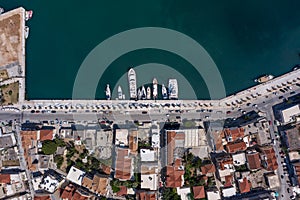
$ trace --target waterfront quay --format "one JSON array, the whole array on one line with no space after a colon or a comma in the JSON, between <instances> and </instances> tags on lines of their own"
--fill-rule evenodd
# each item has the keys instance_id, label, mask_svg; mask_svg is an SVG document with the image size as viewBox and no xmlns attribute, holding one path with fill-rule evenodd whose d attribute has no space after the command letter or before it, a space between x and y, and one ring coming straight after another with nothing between
<instances>
[{"instance_id":1,"label":"waterfront quay","mask_svg":"<svg viewBox=\"0 0 300 200\"><path fill-rule=\"evenodd\" d=\"M114 111L123 111L125 112L132 111L169 110L199 110L199 112L206 109L224 111L232 110L243 107L250 104L255 105L266 101L273 96L282 96L279 94L289 93L299 86L300 82L300 70L298 69L292 71L267 82L255 86L235 94L219 100L140 100L136 101L132 100L28 100L20 101L19 103L13 106L18 111L47 112L45 113L66 112L70 113L79 112L93 112ZM4 106L2 109L10 109L11 105L8 108Z\"/></svg>"}]
</instances>

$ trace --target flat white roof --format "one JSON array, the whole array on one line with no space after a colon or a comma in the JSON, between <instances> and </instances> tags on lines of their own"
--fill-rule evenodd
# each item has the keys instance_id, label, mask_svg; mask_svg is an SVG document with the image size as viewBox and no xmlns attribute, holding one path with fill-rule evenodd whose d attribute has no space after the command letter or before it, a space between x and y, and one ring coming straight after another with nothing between
<instances>
[{"instance_id":1,"label":"flat white roof","mask_svg":"<svg viewBox=\"0 0 300 200\"><path fill-rule=\"evenodd\" d=\"M157 175L155 174L143 175L142 173L141 178L141 188L145 189L156 190L157 190L157 184L158 180L157 179Z\"/></svg>"},{"instance_id":2,"label":"flat white roof","mask_svg":"<svg viewBox=\"0 0 300 200\"><path fill-rule=\"evenodd\" d=\"M217 189L216 191L207 191L207 199L210 200L221 200L220 193Z\"/></svg>"},{"instance_id":3,"label":"flat white roof","mask_svg":"<svg viewBox=\"0 0 300 200\"><path fill-rule=\"evenodd\" d=\"M244 165L246 162L246 160L245 153L240 153L238 154L232 155L233 160L233 164L236 166Z\"/></svg>"},{"instance_id":4,"label":"flat white roof","mask_svg":"<svg viewBox=\"0 0 300 200\"><path fill-rule=\"evenodd\" d=\"M287 123L293 121L292 117L296 115L299 115L300 113L299 105L295 105L291 107L283 110L281 112L282 118L282 122Z\"/></svg>"},{"instance_id":5,"label":"flat white roof","mask_svg":"<svg viewBox=\"0 0 300 200\"><path fill-rule=\"evenodd\" d=\"M155 161L156 159L156 152L155 150L145 149L141 149L140 151L141 161L144 162L151 161Z\"/></svg>"},{"instance_id":6,"label":"flat white roof","mask_svg":"<svg viewBox=\"0 0 300 200\"><path fill-rule=\"evenodd\" d=\"M43 182L41 182L40 187L41 188L51 193L55 193L53 192L55 191L57 187L59 182L55 179L54 179L49 176L48 176L46 177L45 177Z\"/></svg>"},{"instance_id":7,"label":"flat white roof","mask_svg":"<svg viewBox=\"0 0 300 200\"><path fill-rule=\"evenodd\" d=\"M83 177L85 173L85 172L78 169L73 166L72 166L66 178L72 182L76 184L81 186Z\"/></svg>"},{"instance_id":8,"label":"flat white roof","mask_svg":"<svg viewBox=\"0 0 300 200\"><path fill-rule=\"evenodd\" d=\"M116 145L127 146L128 146L128 130L126 129L116 129L116 133L115 142Z\"/></svg>"},{"instance_id":9,"label":"flat white roof","mask_svg":"<svg viewBox=\"0 0 300 200\"><path fill-rule=\"evenodd\" d=\"M300 160L300 155L298 151L293 151L289 152L289 157L291 161L298 160Z\"/></svg>"},{"instance_id":10,"label":"flat white roof","mask_svg":"<svg viewBox=\"0 0 300 200\"><path fill-rule=\"evenodd\" d=\"M160 135L158 133L154 133L151 138L152 145L151 143L152 147L159 147L160 141Z\"/></svg>"},{"instance_id":11,"label":"flat white roof","mask_svg":"<svg viewBox=\"0 0 300 200\"><path fill-rule=\"evenodd\" d=\"M236 195L236 188L235 187L232 187L228 188L223 188L222 191L224 197L230 197Z\"/></svg>"},{"instance_id":12,"label":"flat white roof","mask_svg":"<svg viewBox=\"0 0 300 200\"><path fill-rule=\"evenodd\" d=\"M199 146L199 130L197 129L186 129L188 130L184 130L185 136L185 142L184 146L187 148L190 147L194 147Z\"/></svg>"},{"instance_id":13,"label":"flat white roof","mask_svg":"<svg viewBox=\"0 0 300 200\"><path fill-rule=\"evenodd\" d=\"M177 194L180 195L181 199L182 200L188 200L189 199L188 194L192 193L191 192L190 187L187 187L183 188L177 188Z\"/></svg>"}]
</instances>

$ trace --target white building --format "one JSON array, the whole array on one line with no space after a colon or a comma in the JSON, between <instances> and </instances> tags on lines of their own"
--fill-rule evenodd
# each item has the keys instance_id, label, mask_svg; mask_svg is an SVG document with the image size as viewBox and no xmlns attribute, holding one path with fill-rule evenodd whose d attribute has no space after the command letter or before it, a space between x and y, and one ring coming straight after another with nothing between
<instances>
[{"instance_id":1,"label":"white building","mask_svg":"<svg viewBox=\"0 0 300 200\"><path fill-rule=\"evenodd\" d=\"M149 162L157 160L157 154L155 150L145 149L141 149L140 151L141 161L144 162Z\"/></svg>"},{"instance_id":2,"label":"white building","mask_svg":"<svg viewBox=\"0 0 300 200\"><path fill-rule=\"evenodd\" d=\"M299 105L294 105L294 106L287 108L283 110L281 110L281 122L285 124L288 123L292 122L294 121L294 117L299 115L300 113Z\"/></svg>"},{"instance_id":3,"label":"white building","mask_svg":"<svg viewBox=\"0 0 300 200\"><path fill-rule=\"evenodd\" d=\"M181 199L182 200L189 200L190 199L188 195L191 193L190 187L183 188L179 188L178 186L177 190L177 194L180 195Z\"/></svg>"},{"instance_id":4,"label":"white building","mask_svg":"<svg viewBox=\"0 0 300 200\"><path fill-rule=\"evenodd\" d=\"M160 146L160 135L157 133L153 133L151 139L151 146L154 148L159 148Z\"/></svg>"},{"instance_id":5,"label":"white building","mask_svg":"<svg viewBox=\"0 0 300 200\"><path fill-rule=\"evenodd\" d=\"M223 197L230 197L236 195L236 188L234 187L230 187L228 188L224 188L222 189Z\"/></svg>"},{"instance_id":6,"label":"white building","mask_svg":"<svg viewBox=\"0 0 300 200\"><path fill-rule=\"evenodd\" d=\"M115 140L115 144L118 146L127 146L129 145L128 141L128 137L129 133L127 129L116 129Z\"/></svg>"},{"instance_id":7,"label":"white building","mask_svg":"<svg viewBox=\"0 0 300 200\"><path fill-rule=\"evenodd\" d=\"M240 154L236 154L232 155L233 161L233 165L238 166L244 165L246 162L246 160L245 153L238 153Z\"/></svg>"},{"instance_id":8,"label":"white building","mask_svg":"<svg viewBox=\"0 0 300 200\"><path fill-rule=\"evenodd\" d=\"M72 182L76 184L81 186L83 177L84 177L85 173L85 172L78 169L73 166L72 166L66 178Z\"/></svg>"},{"instance_id":9,"label":"white building","mask_svg":"<svg viewBox=\"0 0 300 200\"><path fill-rule=\"evenodd\" d=\"M213 191L207 191L207 199L210 200L221 200L220 192L217 190Z\"/></svg>"},{"instance_id":10,"label":"white building","mask_svg":"<svg viewBox=\"0 0 300 200\"><path fill-rule=\"evenodd\" d=\"M57 188L59 184L59 182L55 179L49 176L46 176L40 184L39 187L42 189L51 193L54 193Z\"/></svg>"},{"instance_id":11,"label":"white building","mask_svg":"<svg viewBox=\"0 0 300 200\"><path fill-rule=\"evenodd\" d=\"M141 174L141 187L142 189L157 190L157 186L158 182L157 174Z\"/></svg>"}]
</instances>

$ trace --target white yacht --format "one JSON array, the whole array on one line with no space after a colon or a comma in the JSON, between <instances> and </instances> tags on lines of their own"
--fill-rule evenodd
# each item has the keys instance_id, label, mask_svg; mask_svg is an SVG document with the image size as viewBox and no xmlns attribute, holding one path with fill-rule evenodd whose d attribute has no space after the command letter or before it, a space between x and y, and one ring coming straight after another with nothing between
<instances>
[{"instance_id":1,"label":"white yacht","mask_svg":"<svg viewBox=\"0 0 300 200\"><path fill-rule=\"evenodd\" d=\"M133 68L131 68L128 72L129 89L130 95L130 99L136 99L137 97L137 93L136 78L136 74Z\"/></svg>"},{"instance_id":2,"label":"white yacht","mask_svg":"<svg viewBox=\"0 0 300 200\"><path fill-rule=\"evenodd\" d=\"M169 99L178 99L178 87L177 80L175 79L169 79L168 87L169 91Z\"/></svg>"},{"instance_id":3,"label":"white yacht","mask_svg":"<svg viewBox=\"0 0 300 200\"><path fill-rule=\"evenodd\" d=\"M151 98L151 91L150 87L147 87L147 99L150 100Z\"/></svg>"},{"instance_id":4,"label":"white yacht","mask_svg":"<svg viewBox=\"0 0 300 200\"><path fill-rule=\"evenodd\" d=\"M168 98L167 91L167 90L164 84L162 84L162 95L163 99L167 99Z\"/></svg>"},{"instance_id":5,"label":"white yacht","mask_svg":"<svg viewBox=\"0 0 300 200\"><path fill-rule=\"evenodd\" d=\"M106 95L106 99L109 100L111 99L111 91L109 85L110 84L107 84L106 91L105 90Z\"/></svg>"},{"instance_id":6,"label":"white yacht","mask_svg":"<svg viewBox=\"0 0 300 200\"><path fill-rule=\"evenodd\" d=\"M158 83L156 78L154 78L153 81L153 98L156 99L158 94Z\"/></svg>"}]
</instances>

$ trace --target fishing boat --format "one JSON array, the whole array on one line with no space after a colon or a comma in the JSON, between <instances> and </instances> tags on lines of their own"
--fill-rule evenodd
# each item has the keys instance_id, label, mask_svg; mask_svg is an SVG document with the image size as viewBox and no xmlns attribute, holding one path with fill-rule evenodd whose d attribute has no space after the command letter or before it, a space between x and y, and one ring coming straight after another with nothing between
<instances>
[{"instance_id":1,"label":"fishing boat","mask_svg":"<svg viewBox=\"0 0 300 200\"><path fill-rule=\"evenodd\" d=\"M123 99L123 94L121 86L119 84L118 89L118 99L121 100Z\"/></svg>"},{"instance_id":2,"label":"fishing boat","mask_svg":"<svg viewBox=\"0 0 300 200\"><path fill-rule=\"evenodd\" d=\"M168 85L169 93L169 99L178 99L178 87L177 80L175 79L169 79Z\"/></svg>"},{"instance_id":3,"label":"fishing boat","mask_svg":"<svg viewBox=\"0 0 300 200\"><path fill-rule=\"evenodd\" d=\"M111 99L111 91L109 85L110 84L107 84L105 93L106 95L106 99L109 100Z\"/></svg>"},{"instance_id":4,"label":"fishing boat","mask_svg":"<svg viewBox=\"0 0 300 200\"><path fill-rule=\"evenodd\" d=\"M4 14L4 10L1 6L0 8L0 16L3 12Z\"/></svg>"},{"instance_id":5,"label":"fishing boat","mask_svg":"<svg viewBox=\"0 0 300 200\"><path fill-rule=\"evenodd\" d=\"M25 39L27 39L29 35L29 27L27 26L25 26Z\"/></svg>"},{"instance_id":6,"label":"fishing boat","mask_svg":"<svg viewBox=\"0 0 300 200\"><path fill-rule=\"evenodd\" d=\"M146 98L146 90L144 86L142 86L141 95L141 99L145 100Z\"/></svg>"},{"instance_id":7,"label":"fishing boat","mask_svg":"<svg viewBox=\"0 0 300 200\"><path fill-rule=\"evenodd\" d=\"M129 89L130 95L130 99L135 99L137 98L137 94L136 79L136 74L133 68L131 68L128 72Z\"/></svg>"},{"instance_id":8,"label":"fishing boat","mask_svg":"<svg viewBox=\"0 0 300 200\"><path fill-rule=\"evenodd\" d=\"M154 78L153 81L153 98L156 99L158 94L158 83L156 78Z\"/></svg>"},{"instance_id":9,"label":"fishing boat","mask_svg":"<svg viewBox=\"0 0 300 200\"><path fill-rule=\"evenodd\" d=\"M275 77L272 75L266 75L259 77L260 78L253 80L256 82L260 83L264 83L268 81L273 79Z\"/></svg>"},{"instance_id":10,"label":"fishing boat","mask_svg":"<svg viewBox=\"0 0 300 200\"><path fill-rule=\"evenodd\" d=\"M25 20L27 21L32 18L33 14L33 11L31 10L27 11L25 13Z\"/></svg>"},{"instance_id":11,"label":"fishing boat","mask_svg":"<svg viewBox=\"0 0 300 200\"><path fill-rule=\"evenodd\" d=\"M147 99L150 100L151 98L151 91L150 87L147 87Z\"/></svg>"},{"instance_id":12,"label":"fishing boat","mask_svg":"<svg viewBox=\"0 0 300 200\"><path fill-rule=\"evenodd\" d=\"M167 90L164 84L162 84L162 95L163 99L167 99L168 98L167 91Z\"/></svg>"}]
</instances>

